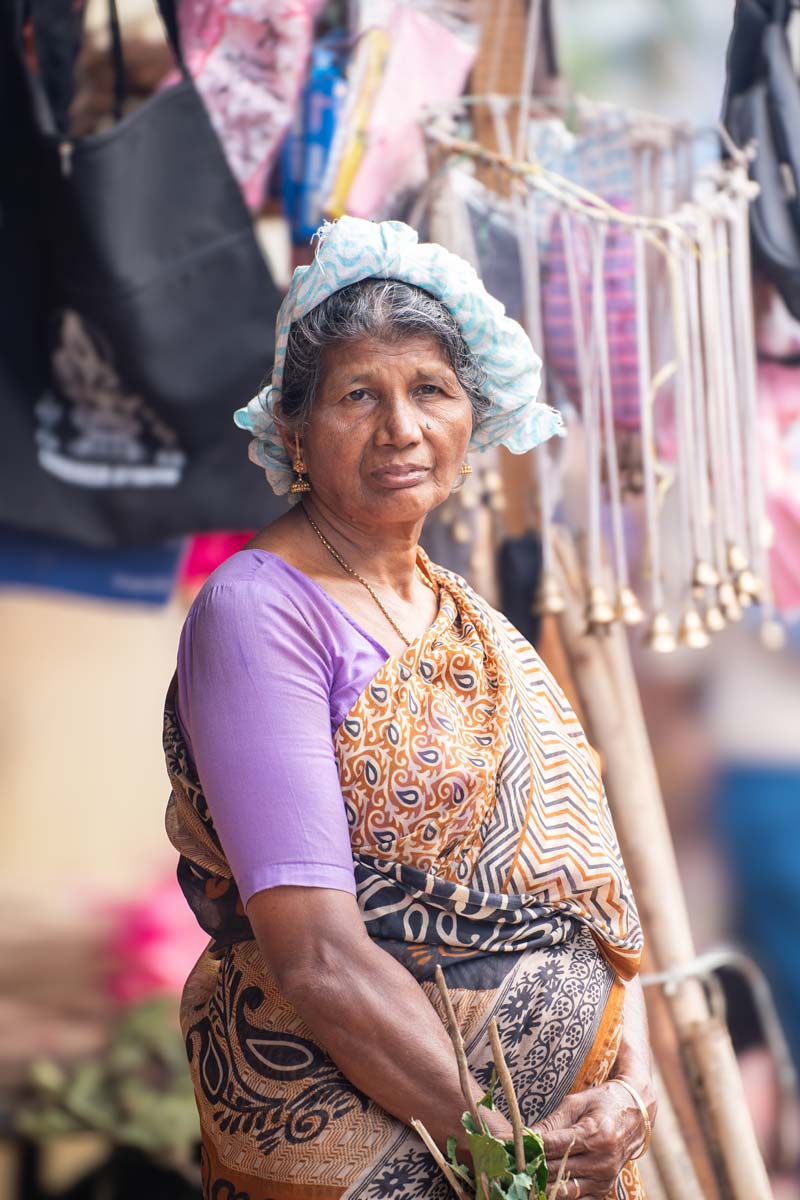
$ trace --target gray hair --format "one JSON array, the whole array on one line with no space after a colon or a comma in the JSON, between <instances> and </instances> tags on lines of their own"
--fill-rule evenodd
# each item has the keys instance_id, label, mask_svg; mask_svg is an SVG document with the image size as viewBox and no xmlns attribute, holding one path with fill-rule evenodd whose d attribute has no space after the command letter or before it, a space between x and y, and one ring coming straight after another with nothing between
<instances>
[{"instance_id":1,"label":"gray hair","mask_svg":"<svg viewBox=\"0 0 800 1200\"><path fill-rule=\"evenodd\" d=\"M367 337L394 342L417 337L430 337L438 343L472 405L475 427L492 403L485 394L486 375L467 347L455 318L441 302L423 289L397 280L369 277L333 293L304 316L293 322L288 337L281 390L280 419L292 429L300 427L309 417L319 382L322 354L326 347Z\"/></svg>"}]
</instances>

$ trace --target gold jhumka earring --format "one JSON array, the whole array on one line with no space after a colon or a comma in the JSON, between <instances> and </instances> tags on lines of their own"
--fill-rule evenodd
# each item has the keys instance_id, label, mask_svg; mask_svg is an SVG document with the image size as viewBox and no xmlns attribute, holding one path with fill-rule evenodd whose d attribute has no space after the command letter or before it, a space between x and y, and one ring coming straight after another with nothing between
<instances>
[{"instance_id":1,"label":"gold jhumka earring","mask_svg":"<svg viewBox=\"0 0 800 1200\"><path fill-rule=\"evenodd\" d=\"M296 432L295 437L295 456L293 462L293 470L295 471L296 477L290 486L290 494L297 495L311 492L311 486L307 479L303 478L307 471L307 466L304 460L300 446L299 436Z\"/></svg>"},{"instance_id":2,"label":"gold jhumka earring","mask_svg":"<svg viewBox=\"0 0 800 1200\"><path fill-rule=\"evenodd\" d=\"M461 466L458 473L462 476L468 476L473 473L473 469L468 461L464 461Z\"/></svg>"}]
</instances>

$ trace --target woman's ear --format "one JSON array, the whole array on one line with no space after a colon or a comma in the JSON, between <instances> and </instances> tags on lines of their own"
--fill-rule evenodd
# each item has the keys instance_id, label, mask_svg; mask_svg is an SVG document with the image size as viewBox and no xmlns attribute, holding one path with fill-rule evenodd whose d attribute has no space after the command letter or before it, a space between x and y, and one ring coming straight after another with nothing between
<instances>
[{"instance_id":1,"label":"woman's ear","mask_svg":"<svg viewBox=\"0 0 800 1200\"><path fill-rule=\"evenodd\" d=\"M280 400L275 405L273 412L275 422L278 433L290 459L292 458L295 452L295 430L288 425L284 419L281 411Z\"/></svg>"}]
</instances>

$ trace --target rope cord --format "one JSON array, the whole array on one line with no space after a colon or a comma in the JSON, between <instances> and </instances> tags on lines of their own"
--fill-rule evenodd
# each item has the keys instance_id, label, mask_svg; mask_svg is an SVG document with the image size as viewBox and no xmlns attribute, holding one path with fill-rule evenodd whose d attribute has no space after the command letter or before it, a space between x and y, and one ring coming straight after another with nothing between
<instances>
[{"instance_id":1,"label":"rope cord","mask_svg":"<svg viewBox=\"0 0 800 1200\"><path fill-rule=\"evenodd\" d=\"M598 349L599 386L602 409L602 428L604 436L607 483L610 507L612 539L617 587L627 587L629 582L626 553L618 459L613 414L613 403L608 338L604 264L607 235L607 225L589 227L592 240L592 293L593 321Z\"/></svg>"},{"instance_id":2,"label":"rope cord","mask_svg":"<svg viewBox=\"0 0 800 1200\"><path fill-rule=\"evenodd\" d=\"M748 180L736 195L731 243L733 284L736 301L734 311L739 321L736 339L738 353L737 374L742 384L743 420L744 429L751 431L751 436L744 438L745 456L745 486L747 501L748 548L752 565L761 578L764 586L769 587L769 569L763 534L765 511L764 489L758 457L757 437L753 436L758 424L758 395L755 358L747 349L756 345L755 327L752 303L752 284L750 267L748 191Z\"/></svg>"},{"instance_id":3,"label":"rope cord","mask_svg":"<svg viewBox=\"0 0 800 1200\"><path fill-rule=\"evenodd\" d=\"M726 543L730 530L730 500L724 461L724 432L720 411L721 405L720 388L724 386L720 342L717 335L716 318L718 311L715 264L710 246L712 237L709 218L702 214L698 229L700 243L703 248L701 256L701 314L705 357L707 373L706 382L707 431L710 472L710 488L713 517L712 529L715 563L721 579L727 576Z\"/></svg>"},{"instance_id":4,"label":"rope cord","mask_svg":"<svg viewBox=\"0 0 800 1200\"><path fill-rule=\"evenodd\" d=\"M683 293L675 315L679 325L679 342L676 348L677 369L675 383L675 407L678 467L677 471L680 517L682 556L686 570L686 591L690 592L694 562L699 556L699 547L696 510L692 502L693 485L696 478L696 470L692 432L692 393L687 305ZM682 247L673 236L672 250L680 266Z\"/></svg>"},{"instance_id":5,"label":"rope cord","mask_svg":"<svg viewBox=\"0 0 800 1200\"><path fill-rule=\"evenodd\" d=\"M521 159L526 148L528 125L531 99L541 31L542 0L530 0L527 18L522 77L520 94L521 100L516 139L516 159Z\"/></svg>"},{"instance_id":6,"label":"rope cord","mask_svg":"<svg viewBox=\"0 0 800 1200\"><path fill-rule=\"evenodd\" d=\"M641 230L635 229L634 234L635 282L636 312L636 335L639 376L642 458L649 566L651 575L651 594L653 606L656 612L661 612L664 604L663 585L661 575L661 563L655 469L656 448L654 434L653 407L647 303L647 279L644 238Z\"/></svg>"},{"instance_id":7,"label":"rope cord","mask_svg":"<svg viewBox=\"0 0 800 1200\"><path fill-rule=\"evenodd\" d=\"M729 232L727 218L723 216L713 221L715 240L719 306L718 313L724 369L725 386L722 395L729 455L728 466L732 504L732 533L739 546L743 548L748 544L744 506L745 496L745 484L739 404L740 383L737 377L733 330L731 291Z\"/></svg>"},{"instance_id":8,"label":"rope cord","mask_svg":"<svg viewBox=\"0 0 800 1200\"><path fill-rule=\"evenodd\" d=\"M697 448L694 487L696 499L698 545L701 557L710 564L713 557L712 528L712 512L708 466L708 443L706 418L704 401L707 394L705 382L699 295L699 271L698 258L686 254L684 261L684 275L689 304L688 312L689 353L693 400L691 432Z\"/></svg>"},{"instance_id":9,"label":"rope cord","mask_svg":"<svg viewBox=\"0 0 800 1200\"><path fill-rule=\"evenodd\" d=\"M596 426L595 400L593 382L596 330L592 329L590 342L587 346L587 333L584 323L574 248L572 221L564 210L559 215L565 259L570 307L573 327L573 339L581 398L581 407L584 432L588 508L587 523L587 560L590 583L600 583L601 569L600 474L599 442Z\"/></svg>"}]
</instances>

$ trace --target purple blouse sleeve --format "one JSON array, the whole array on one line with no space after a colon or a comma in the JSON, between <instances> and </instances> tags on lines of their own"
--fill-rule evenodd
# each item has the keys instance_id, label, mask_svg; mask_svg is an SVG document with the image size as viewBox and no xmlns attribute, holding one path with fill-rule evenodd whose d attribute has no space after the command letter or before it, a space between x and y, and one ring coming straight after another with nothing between
<instances>
[{"instance_id":1,"label":"purple blouse sleeve","mask_svg":"<svg viewBox=\"0 0 800 1200\"><path fill-rule=\"evenodd\" d=\"M244 903L257 891L285 884L330 888L355 893L351 846L332 739L331 720L332 657L318 631L312 630L280 576L270 579L270 574L207 584L194 603L183 630L178 657L178 712L221 843Z\"/></svg>"}]
</instances>

